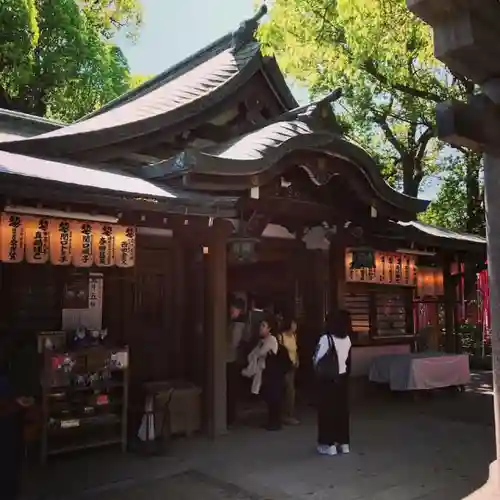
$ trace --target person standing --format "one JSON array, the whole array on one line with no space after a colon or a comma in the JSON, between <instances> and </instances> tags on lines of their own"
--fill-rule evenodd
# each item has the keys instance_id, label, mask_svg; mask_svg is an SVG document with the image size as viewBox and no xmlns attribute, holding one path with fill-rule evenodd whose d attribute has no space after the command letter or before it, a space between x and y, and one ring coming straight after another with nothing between
<instances>
[{"instance_id":1,"label":"person standing","mask_svg":"<svg viewBox=\"0 0 500 500\"><path fill-rule=\"evenodd\" d=\"M279 344L277 339L274 334L276 329L276 325L274 317L268 314L261 322L260 327L260 336L261 340L259 345L260 355L265 357L265 366L262 375L262 384L260 392L267 406L268 414L268 419L266 429L270 431L277 431L282 429L282 417L285 386L285 370L279 355Z\"/></svg>"},{"instance_id":2,"label":"person standing","mask_svg":"<svg viewBox=\"0 0 500 500\"><path fill-rule=\"evenodd\" d=\"M291 362L291 369L286 373L285 378L284 422L287 425L297 425L300 423L296 417L295 413L296 391L295 382L296 384L296 372L299 366L297 335L297 322L293 319L286 319L282 321L282 330L278 337L278 341L283 345L287 352Z\"/></svg>"},{"instance_id":3,"label":"person standing","mask_svg":"<svg viewBox=\"0 0 500 500\"><path fill-rule=\"evenodd\" d=\"M282 429L282 413L284 390L284 380L287 369L283 360L283 353L287 356L282 347L281 350L277 338L272 334L275 330L275 321L273 315L266 315L261 322L259 332L259 342L250 353L248 356L248 365L242 372L243 376L247 377L252 379L251 388L252 394L260 394L266 404L268 417L266 426L266 430L275 431Z\"/></svg>"},{"instance_id":4,"label":"person standing","mask_svg":"<svg viewBox=\"0 0 500 500\"><path fill-rule=\"evenodd\" d=\"M350 419L349 396L349 380L351 360L351 341L352 325L350 315L347 311L341 309L328 318L326 332L320 337L313 360L318 384L318 417L317 422L318 428L317 449L320 454L333 456L340 452L345 454L350 452Z\"/></svg>"},{"instance_id":5,"label":"person standing","mask_svg":"<svg viewBox=\"0 0 500 500\"><path fill-rule=\"evenodd\" d=\"M246 325L246 322L243 313L245 305L242 299L233 299L233 301L230 306L230 318L228 326L227 343L226 373L227 393L227 426L233 425L236 419L237 405L240 389L240 381L241 377L240 372L240 360L242 341Z\"/></svg>"}]
</instances>

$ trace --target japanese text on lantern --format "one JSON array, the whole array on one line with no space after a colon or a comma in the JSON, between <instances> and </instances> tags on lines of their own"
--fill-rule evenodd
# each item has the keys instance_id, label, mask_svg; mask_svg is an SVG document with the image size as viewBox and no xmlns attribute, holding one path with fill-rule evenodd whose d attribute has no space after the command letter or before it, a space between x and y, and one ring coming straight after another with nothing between
<instances>
[{"instance_id":1,"label":"japanese text on lantern","mask_svg":"<svg viewBox=\"0 0 500 500\"><path fill-rule=\"evenodd\" d=\"M115 264L117 267L128 268L134 266L135 256L135 228L129 227L116 226L114 231L115 253Z\"/></svg>"},{"instance_id":2,"label":"japanese text on lantern","mask_svg":"<svg viewBox=\"0 0 500 500\"><path fill-rule=\"evenodd\" d=\"M114 263L114 242L113 225L105 224L98 225L99 230L94 241L95 247L94 258L95 264L99 267L111 267Z\"/></svg>"},{"instance_id":3,"label":"japanese text on lantern","mask_svg":"<svg viewBox=\"0 0 500 500\"><path fill-rule=\"evenodd\" d=\"M72 261L72 240L71 223L67 220L52 220L50 224L50 256L52 264L57 265L69 265Z\"/></svg>"},{"instance_id":4,"label":"japanese text on lantern","mask_svg":"<svg viewBox=\"0 0 500 500\"><path fill-rule=\"evenodd\" d=\"M24 248L25 244L24 239L24 221L20 216L16 215L3 213L1 217L1 259L3 262L16 263L21 262L24 257Z\"/></svg>"},{"instance_id":5,"label":"japanese text on lantern","mask_svg":"<svg viewBox=\"0 0 500 500\"><path fill-rule=\"evenodd\" d=\"M49 222L48 218L36 217L27 217L25 220L25 242L26 262L34 264L43 264L48 262L50 253Z\"/></svg>"},{"instance_id":6,"label":"japanese text on lantern","mask_svg":"<svg viewBox=\"0 0 500 500\"><path fill-rule=\"evenodd\" d=\"M78 221L71 224L71 228L73 243L72 256L73 264L77 267L91 267L93 264L93 240L94 238L93 233L94 229L91 223Z\"/></svg>"}]
</instances>

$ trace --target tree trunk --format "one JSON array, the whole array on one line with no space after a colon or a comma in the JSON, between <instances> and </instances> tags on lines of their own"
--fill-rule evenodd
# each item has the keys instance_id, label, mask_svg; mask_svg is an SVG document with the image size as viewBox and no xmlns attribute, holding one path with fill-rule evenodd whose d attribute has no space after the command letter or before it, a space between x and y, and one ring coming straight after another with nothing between
<instances>
[{"instance_id":1,"label":"tree trunk","mask_svg":"<svg viewBox=\"0 0 500 500\"><path fill-rule=\"evenodd\" d=\"M414 197L418 197L419 188L421 180L421 176L419 174L420 170L417 166L417 159L410 155L406 155L402 158L403 178L403 191L406 195Z\"/></svg>"}]
</instances>

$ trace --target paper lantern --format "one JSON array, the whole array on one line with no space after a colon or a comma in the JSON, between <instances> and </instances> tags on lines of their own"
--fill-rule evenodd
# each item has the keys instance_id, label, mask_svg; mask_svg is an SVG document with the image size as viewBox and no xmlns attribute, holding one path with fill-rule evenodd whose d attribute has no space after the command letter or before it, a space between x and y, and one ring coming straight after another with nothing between
<instances>
[{"instance_id":1,"label":"paper lantern","mask_svg":"<svg viewBox=\"0 0 500 500\"><path fill-rule=\"evenodd\" d=\"M116 267L127 268L133 267L135 262L135 239L136 233L134 227L114 226L114 259Z\"/></svg>"},{"instance_id":2,"label":"paper lantern","mask_svg":"<svg viewBox=\"0 0 500 500\"><path fill-rule=\"evenodd\" d=\"M2 213L1 218L1 255L0 255L2 262L11 263L18 263L22 261L24 257L25 234L24 233L24 221L22 217L18 215Z\"/></svg>"},{"instance_id":3,"label":"paper lantern","mask_svg":"<svg viewBox=\"0 0 500 500\"><path fill-rule=\"evenodd\" d=\"M49 219L42 217L24 217L25 237L25 253L27 262L33 264L44 264L48 262L50 257L50 240Z\"/></svg>"},{"instance_id":4,"label":"paper lantern","mask_svg":"<svg viewBox=\"0 0 500 500\"><path fill-rule=\"evenodd\" d=\"M63 219L52 219L49 224L50 232L50 260L53 265L59 265L63 266L70 265L72 261L72 241L71 222Z\"/></svg>"},{"instance_id":5,"label":"paper lantern","mask_svg":"<svg viewBox=\"0 0 500 500\"><path fill-rule=\"evenodd\" d=\"M444 282L442 270L437 268L425 267L419 267L417 274L417 295L421 297L436 297L444 294Z\"/></svg>"},{"instance_id":6,"label":"paper lantern","mask_svg":"<svg viewBox=\"0 0 500 500\"><path fill-rule=\"evenodd\" d=\"M89 222L81 221L75 221L71 223L72 243L72 262L75 267L91 267L94 263L94 255L95 223L93 224Z\"/></svg>"},{"instance_id":7,"label":"paper lantern","mask_svg":"<svg viewBox=\"0 0 500 500\"><path fill-rule=\"evenodd\" d=\"M101 224L96 224L96 231L93 238L94 263L99 267L110 267L114 265L114 229L112 225L99 223Z\"/></svg>"}]
</instances>

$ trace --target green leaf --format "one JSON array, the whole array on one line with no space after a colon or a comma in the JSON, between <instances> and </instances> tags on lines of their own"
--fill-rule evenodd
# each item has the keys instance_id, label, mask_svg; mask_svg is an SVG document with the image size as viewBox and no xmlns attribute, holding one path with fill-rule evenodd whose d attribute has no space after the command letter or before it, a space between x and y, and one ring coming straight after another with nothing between
<instances>
[{"instance_id":1,"label":"green leaf","mask_svg":"<svg viewBox=\"0 0 500 500\"><path fill-rule=\"evenodd\" d=\"M10 109L70 122L83 116L130 89L131 82L128 64L120 50L109 40L120 30L131 36L136 36L141 25L142 11L140 0L4 0L0 13L0 106Z\"/></svg>"}]
</instances>

